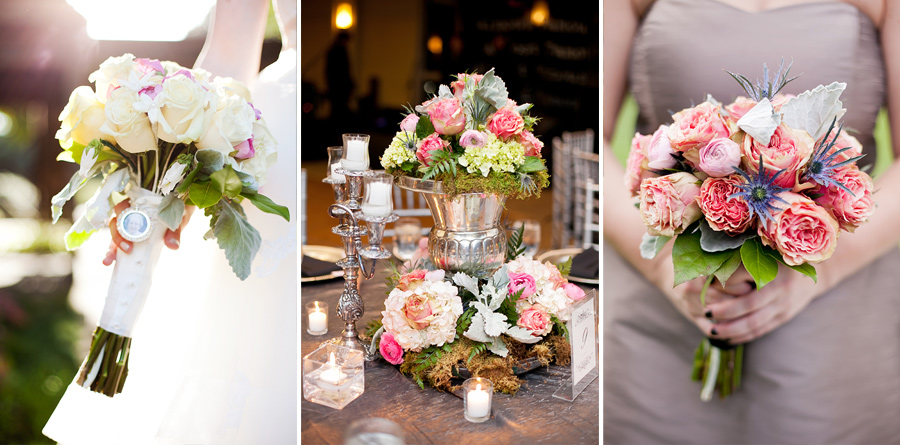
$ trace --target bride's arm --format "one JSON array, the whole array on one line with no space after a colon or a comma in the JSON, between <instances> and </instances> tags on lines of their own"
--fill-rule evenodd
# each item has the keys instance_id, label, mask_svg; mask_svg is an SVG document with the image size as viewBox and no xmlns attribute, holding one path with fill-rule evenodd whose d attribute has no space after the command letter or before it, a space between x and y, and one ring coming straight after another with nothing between
<instances>
[{"instance_id":1,"label":"bride's arm","mask_svg":"<svg viewBox=\"0 0 900 445\"><path fill-rule=\"evenodd\" d=\"M885 7L881 30L881 41L886 72L888 111L895 160L889 168L877 178L873 197L877 206L868 223L862 225L853 233L841 232L833 257L817 266L818 283L814 284L807 278L787 269L782 269L777 279L759 291L744 298L709 305L718 323L716 327L720 338L728 338L737 343L753 340L767 333L790 320L815 298L861 270L891 250L896 250L900 241L900 156L900 2L887 1Z\"/></svg>"},{"instance_id":2,"label":"bride's arm","mask_svg":"<svg viewBox=\"0 0 900 445\"><path fill-rule=\"evenodd\" d=\"M216 76L231 77L244 83L249 87L259 70L262 46L269 8L269 0L217 0L214 15L210 23L206 40L194 67L201 67Z\"/></svg>"}]
</instances>

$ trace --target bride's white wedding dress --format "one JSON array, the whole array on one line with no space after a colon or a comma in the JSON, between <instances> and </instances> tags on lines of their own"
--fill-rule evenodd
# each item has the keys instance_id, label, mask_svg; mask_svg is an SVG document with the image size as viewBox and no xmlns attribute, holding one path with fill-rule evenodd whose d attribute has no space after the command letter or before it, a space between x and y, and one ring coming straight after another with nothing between
<instances>
[{"instance_id":1,"label":"bride's white wedding dress","mask_svg":"<svg viewBox=\"0 0 900 445\"><path fill-rule=\"evenodd\" d=\"M163 250L156 269L151 292L134 333L128 376L123 392L111 399L71 384L44 429L44 434L62 444L257 443L296 443L297 401L297 236L296 175L297 169L296 30L292 28L277 61L263 70L251 87L254 106L260 110L278 144L278 158L260 192L290 209L291 221L260 211L248 203L243 206L251 223L262 235L262 245L246 282L235 277L215 241L203 241L209 220L198 210L184 229L179 251ZM93 329L100 314L112 269L100 265L109 242L109 233L95 236L79 250L73 268L76 278L71 298L74 308L85 314L85 324ZM283 19L293 22L297 14L286 18L280 8Z\"/></svg>"}]
</instances>

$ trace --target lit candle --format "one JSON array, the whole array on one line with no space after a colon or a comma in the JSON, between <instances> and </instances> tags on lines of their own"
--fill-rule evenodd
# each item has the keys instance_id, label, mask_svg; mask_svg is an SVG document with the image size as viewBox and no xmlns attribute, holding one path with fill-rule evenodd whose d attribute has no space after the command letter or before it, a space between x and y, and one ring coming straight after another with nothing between
<instances>
[{"instance_id":1,"label":"lit candle","mask_svg":"<svg viewBox=\"0 0 900 445\"><path fill-rule=\"evenodd\" d=\"M361 209L366 216L385 217L391 214L392 208L391 194L392 190L392 183L372 182L365 185L368 189L366 195L366 201L361 205Z\"/></svg>"},{"instance_id":2,"label":"lit candle","mask_svg":"<svg viewBox=\"0 0 900 445\"><path fill-rule=\"evenodd\" d=\"M345 170L356 171L366 170L368 166L366 161L367 155L367 141L359 140L348 140L345 147L346 153L346 157L340 161Z\"/></svg>"},{"instance_id":3,"label":"lit candle","mask_svg":"<svg viewBox=\"0 0 900 445\"><path fill-rule=\"evenodd\" d=\"M468 416L474 418L482 418L488 416L490 412L490 396L487 391L481 389L481 384L477 384L475 389L466 393L466 407Z\"/></svg>"},{"instance_id":4,"label":"lit candle","mask_svg":"<svg viewBox=\"0 0 900 445\"><path fill-rule=\"evenodd\" d=\"M321 310L318 306L318 302L316 302L316 306L313 311L309 313L309 330L313 332L320 332L324 333L327 329L327 313Z\"/></svg>"},{"instance_id":5,"label":"lit candle","mask_svg":"<svg viewBox=\"0 0 900 445\"><path fill-rule=\"evenodd\" d=\"M343 374L340 370L336 365L334 353L333 352L330 354L329 361L322 367L324 368L321 374L320 373L320 378L325 382L337 386L343 376Z\"/></svg>"}]
</instances>

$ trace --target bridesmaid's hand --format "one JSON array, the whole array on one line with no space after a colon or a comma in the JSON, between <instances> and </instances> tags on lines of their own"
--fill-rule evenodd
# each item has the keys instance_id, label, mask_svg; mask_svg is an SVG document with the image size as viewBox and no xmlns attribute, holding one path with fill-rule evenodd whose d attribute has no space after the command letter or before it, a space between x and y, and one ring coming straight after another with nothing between
<instances>
[{"instance_id":1,"label":"bridesmaid's hand","mask_svg":"<svg viewBox=\"0 0 900 445\"><path fill-rule=\"evenodd\" d=\"M130 241L124 239L117 229L117 216L130 206L130 199L125 199L116 205L114 209L116 216L112 217L109 223L110 232L112 239L107 253L102 262L107 266L111 265L116 260L117 250L121 249L126 254L130 252L133 245ZM180 236L182 229L190 218L194 210L194 206L187 206L180 226L174 231L167 229L164 238L164 242L167 247L172 250L177 250L180 245Z\"/></svg>"},{"instance_id":2,"label":"bridesmaid's hand","mask_svg":"<svg viewBox=\"0 0 900 445\"><path fill-rule=\"evenodd\" d=\"M715 323L711 319L709 310L710 306L722 304L751 295L754 287L740 276L728 280L725 287L715 280L708 287L705 297L706 306L702 306L700 295L707 277L700 277L675 287L671 287L674 272L670 261L667 266L662 268L667 271L656 276L664 276L658 285L667 296L675 307L705 335L710 336Z\"/></svg>"}]
</instances>

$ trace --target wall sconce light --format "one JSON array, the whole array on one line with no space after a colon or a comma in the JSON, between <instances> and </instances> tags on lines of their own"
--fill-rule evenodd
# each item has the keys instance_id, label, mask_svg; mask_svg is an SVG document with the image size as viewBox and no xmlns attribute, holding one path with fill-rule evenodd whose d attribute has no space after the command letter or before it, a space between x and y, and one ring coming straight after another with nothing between
<instances>
[{"instance_id":1,"label":"wall sconce light","mask_svg":"<svg viewBox=\"0 0 900 445\"><path fill-rule=\"evenodd\" d=\"M354 21L352 7L349 3L341 3L336 7L335 20L335 26L339 29L348 29L353 26Z\"/></svg>"},{"instance_id":2,"label":"wall sconce light","mask_svg":"<svg viewBox=\"0 0 900 445\"><path fill-rule=\"evenodd\" d=\"M549 8L547 2L543 0L537 0L534 4L531 14L530 18L533 25L540 27L546 24L550 16L549 12Z\"/></svg>"},{"instance_id":3,"label":"wall sconce light","mask_svg":"<svg viewBox=\"0 0 900 445\"><path fill-rule=\"evenodd\" d=\"M443 44L442 40L440 36L435 34L428 39L427 43L427 47L430 52L434 54L442 54Z\"/></svg>"}]
</instances>

